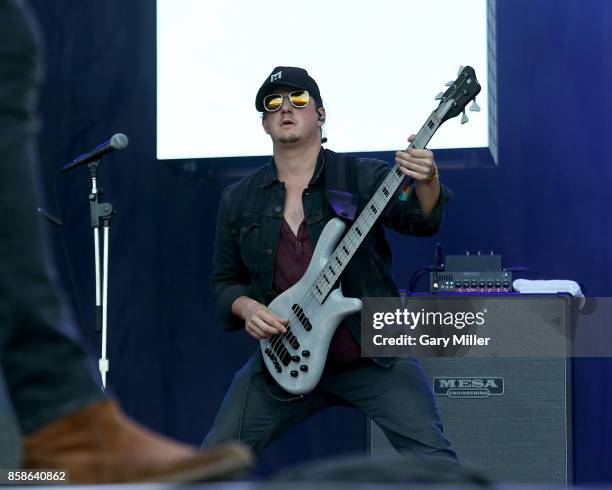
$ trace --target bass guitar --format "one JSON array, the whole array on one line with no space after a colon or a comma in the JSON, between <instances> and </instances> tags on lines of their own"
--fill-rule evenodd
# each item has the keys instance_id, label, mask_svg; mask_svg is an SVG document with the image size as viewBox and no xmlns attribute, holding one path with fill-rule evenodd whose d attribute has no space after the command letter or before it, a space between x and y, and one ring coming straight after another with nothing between
<instances>
[{"instance_id":1,"label":"bass guitar","mask_svg":"<svg viewBox=\"0 0 612 490\"><path fill-rule=\"evenodd\" d=\"M285 391L295 394L305 394L315 388L323 371L332 337L338 326L345 317L361 310L362 303L360 299L344 297L339 286L339 278L359 246L405 178L399 167L396 163L345 235L345 223L337 218L330 220L323 229L306 272L299 281L272 301L268 308L282 318L287 318L286 331L261 340L260 345L265 365L274 379ZM409 148L424 148L439 127L447 120L462 114L462 123L466 121L465 108L481 90L472 67L461 67L457 80L446 85L450 88L436 96L440 103L423 125ZM474 100L471 110L479 110Z\"/></svg>"}]
</instances>

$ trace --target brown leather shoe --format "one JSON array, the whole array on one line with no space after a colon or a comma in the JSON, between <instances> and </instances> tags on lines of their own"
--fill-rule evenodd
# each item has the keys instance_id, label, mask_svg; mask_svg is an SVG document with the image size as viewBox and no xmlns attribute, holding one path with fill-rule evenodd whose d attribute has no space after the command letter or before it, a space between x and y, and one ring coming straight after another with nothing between
<instances>
[{"instance_id":1,"label":"brown leather shoe","mask_svg":"<svg viewBox=\"0 0 612 490\"><path fill-rule=\"evenodd\" d=\"M244 471L253 464L253 455L249 449L238 443L227 444L201 451L156 434L138 425L125 416L114 401L104 400L90 405L69 415L62 417L24 437L23 446L23 467L34 469L61 469L69 471L70 483L99 483L144 481L157 482L180 482L224 479Z\"/></svg>"}]
</instances>

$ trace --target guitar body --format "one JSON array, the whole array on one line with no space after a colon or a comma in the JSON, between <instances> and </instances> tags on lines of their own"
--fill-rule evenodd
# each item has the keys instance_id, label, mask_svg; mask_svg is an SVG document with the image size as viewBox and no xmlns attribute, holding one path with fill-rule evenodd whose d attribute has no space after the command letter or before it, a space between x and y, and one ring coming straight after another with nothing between
<instances>
[{"instance_id":1,"label":"guitar body","mask_svg":"<svg viewBox=\"0 0 612 490\"><path fill-rule=\"evenodd\" d=\"M260 340L263 358L267 368L276 381L285 391L295 394L304 394L310 392L317 384L324 369L331 340L338 326L345 317L361 310L362 303L359 299L343 297L340 287L331 291L322 304L310 293L313 283L327 264L345 229L345 224L336 217L327 223L318 241L308 268L300 280L270 303L269 309L282 318L288 319L290 332L295 338L288 336ZM306 317L311 325L309 331L304 324ZM299 305L301 311L296 311L295 305ZM288 356L292 359L287 362Z\"/></svg>"}]
</instances>

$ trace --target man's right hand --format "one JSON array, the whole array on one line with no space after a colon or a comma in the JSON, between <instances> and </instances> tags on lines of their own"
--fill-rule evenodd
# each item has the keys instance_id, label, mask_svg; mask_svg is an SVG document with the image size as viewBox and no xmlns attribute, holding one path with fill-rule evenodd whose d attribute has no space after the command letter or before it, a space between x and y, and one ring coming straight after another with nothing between
<instances>
[{"instance_id":1,"label":"man's right hand","mask_svg":"<svg viewBox=\"0 0 612 490\"><path fill-rule=\"evenodd\" d=\"M270 337L275 334L280 333L284 333L287 331L285 326L286 320L276 315L264 305L244 296L237 299L232 306L232 311L242 317L245 321L245 329L249 335L259 340Z\"/></svg>"}]
</instances>

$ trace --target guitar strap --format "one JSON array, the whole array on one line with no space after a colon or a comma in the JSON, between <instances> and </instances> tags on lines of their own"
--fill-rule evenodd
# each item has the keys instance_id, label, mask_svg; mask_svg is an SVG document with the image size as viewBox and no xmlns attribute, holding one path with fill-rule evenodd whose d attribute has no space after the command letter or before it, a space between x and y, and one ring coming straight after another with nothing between
<instances>
[{"instance_id":1,"label":"guitar strap","mask_svg":"<svg viewBox=\"0 0 612 490\"><path fill-rule=\"evenodd\" d=\"M324 152L325 166L325 190L330 206L338 217L350 220L354 220L359 204L356 173L351 170L354 163L355 157L339 154L327 149Z\"/></svg>"}]
</instances>

